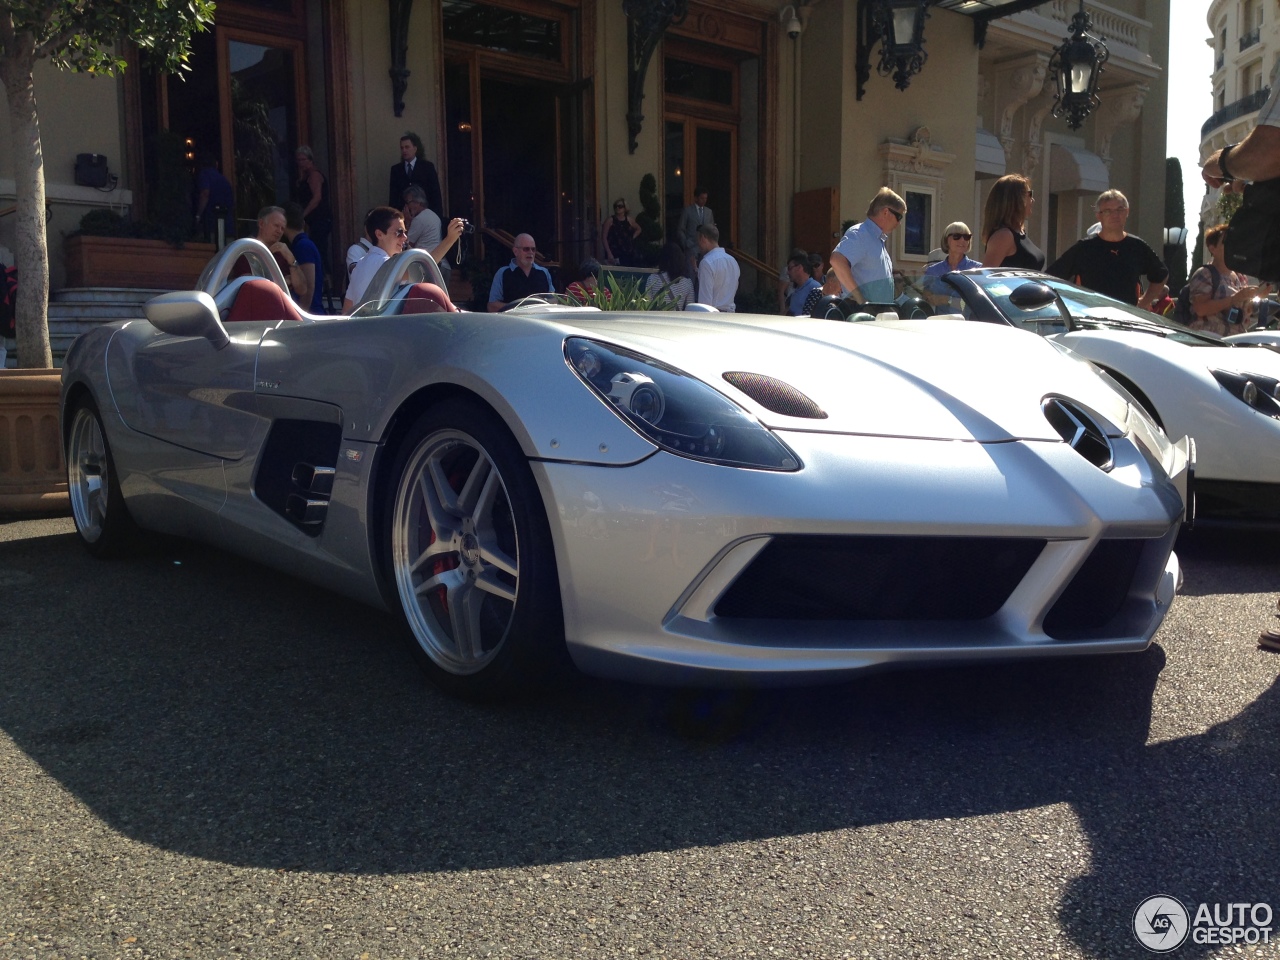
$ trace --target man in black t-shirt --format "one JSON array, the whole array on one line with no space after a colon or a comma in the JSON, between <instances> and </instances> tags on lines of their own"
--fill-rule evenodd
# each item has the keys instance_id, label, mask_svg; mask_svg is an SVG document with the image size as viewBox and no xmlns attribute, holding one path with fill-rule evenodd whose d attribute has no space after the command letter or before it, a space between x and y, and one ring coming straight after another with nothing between
<instances>
[{"instance_id":1,"label":"man in black t-shirt","mask_svg":"<svg viewBox=\"0 0 1280 960\"><path fill-rule=\"evenodd\" d=\"M1049 274L1078 283L1082 286L1126 303L1147 309L1165 294L1168 269L1151 248L1140 238L1126 233L1125 226L1129 211L1128 201L1120 191L1112 189L1100 194L1095 205L1102 227L1097 235L1077 242L1046 270ZM1141 288L1141 279L1145 275L1149 284L1144 292Z\"/></svg>"}]
</instances>

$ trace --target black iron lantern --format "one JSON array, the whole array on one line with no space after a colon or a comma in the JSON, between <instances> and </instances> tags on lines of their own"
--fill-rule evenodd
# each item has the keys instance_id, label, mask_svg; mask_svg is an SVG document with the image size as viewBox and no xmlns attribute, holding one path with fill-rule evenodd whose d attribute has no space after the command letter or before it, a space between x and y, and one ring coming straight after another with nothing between
<instances>
[{"instance_id":1,"label":"black iron lantern","mask_svg":"<svg viewBox=\"0 0 1280 960\"><path fill-rule=\"evenodd\" d=\"M1084 0L1080 0L1079 11L1072 16L1069 36L1055 52L1049 66L1056 83L1056 102L1052 110L1054 117L1066 116L1069 127L1074 130L1079 128L1092 110L1101 103L1097 93L1098 79L1109 56L1109 52L1103 40L1090 34L1091 20L1084 6Z\"/></svg>"},{"instance_id":2,"label":"black iron lantern","mask_svg":"<svg viewBox=\"0 0 1280 960\"><path fill-rule=\"evenodd\" d=\"M931 0L860 0L858 8L857 86L857 98L862 99L865 83L870 74L870 51L876 42L882 44L877 71L881 76L893 76L897 89L906 91L912 77L920 72L928 57L924 47L924 26Z\"/></svg>"}]
</instances>

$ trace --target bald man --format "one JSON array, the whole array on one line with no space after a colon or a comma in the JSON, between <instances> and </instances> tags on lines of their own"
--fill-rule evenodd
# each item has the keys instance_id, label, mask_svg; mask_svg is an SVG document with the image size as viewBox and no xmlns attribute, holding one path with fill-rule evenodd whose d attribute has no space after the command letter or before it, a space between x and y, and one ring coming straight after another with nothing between
<instances>
[{"instance_id":1,"label":"bald man","mask_svg":"<svg viewBox=\"0 0 1280 960\"><path fill-rule=\"evenodd\" d=\"M529 234L521 234L515 238L512 250L514 255L510 265L496 272L492 282L487 310L494 312L504 310L525 297L540 293L551 293L554 289L552 278L547 269L535 263L536 245L534 240Z\"/></svg>"}]
</instances>

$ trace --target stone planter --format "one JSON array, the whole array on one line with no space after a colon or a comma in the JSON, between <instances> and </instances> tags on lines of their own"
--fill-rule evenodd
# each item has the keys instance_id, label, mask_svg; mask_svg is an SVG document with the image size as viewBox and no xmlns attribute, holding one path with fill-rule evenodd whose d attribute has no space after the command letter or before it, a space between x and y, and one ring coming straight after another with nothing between
<instances>
[{"instance_id":1,"label":"stone planter","mask_svg":"<svg viewBox=\"0 0 1280 960\"><path fill-rule=\"evenodd\" d=\"M10 369L0 371L0 513L21 512L45 513L69 511L68 485L59 424L60 374L57 370Z\"/></svg>"},{"instance_id":2,"label":"stone planter","mask_svg":"<svg viewBox=\"0 0 1280 960\"><path fill-rule=\"evenodd\" d=\"M127 287L163 290L191 289L205 266L217 250L212 243L188 243L178 249L163 241L110 237L74 235L66 239L64 246L68 287Z\"/></svg>"}]
</instances>

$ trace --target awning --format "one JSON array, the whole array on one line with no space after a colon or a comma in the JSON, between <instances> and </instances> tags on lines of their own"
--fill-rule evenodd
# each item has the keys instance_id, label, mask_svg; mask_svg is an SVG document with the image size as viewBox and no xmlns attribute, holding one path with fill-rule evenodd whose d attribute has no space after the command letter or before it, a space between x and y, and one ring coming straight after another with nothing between
<instances>
[{"instance_id":1,"label":"awning","mask_svg":"<svg viewBox=\"0 0 1280 960\"><path fill-rule=\"evenodd\" d=\"M1109 171L1102 159L1096 154L1083 148L1053 143L1050 150L1050 166L1049 189L1054 193L1073 191L1097 193L1110 188Z\"/></svg>"},{"instance_id":2,"label":"awning","mask_svg":"<svg viewBox=\"0 0 1280 960\"><path fill-rule=\"evenodd\" d=\"M975 151L975 173L980 177L998 177L1004 175L1006 171L1006 156L1002 145L997 137L986 129L979 127L977 133Z\"/></svg>"}]
</instances>

